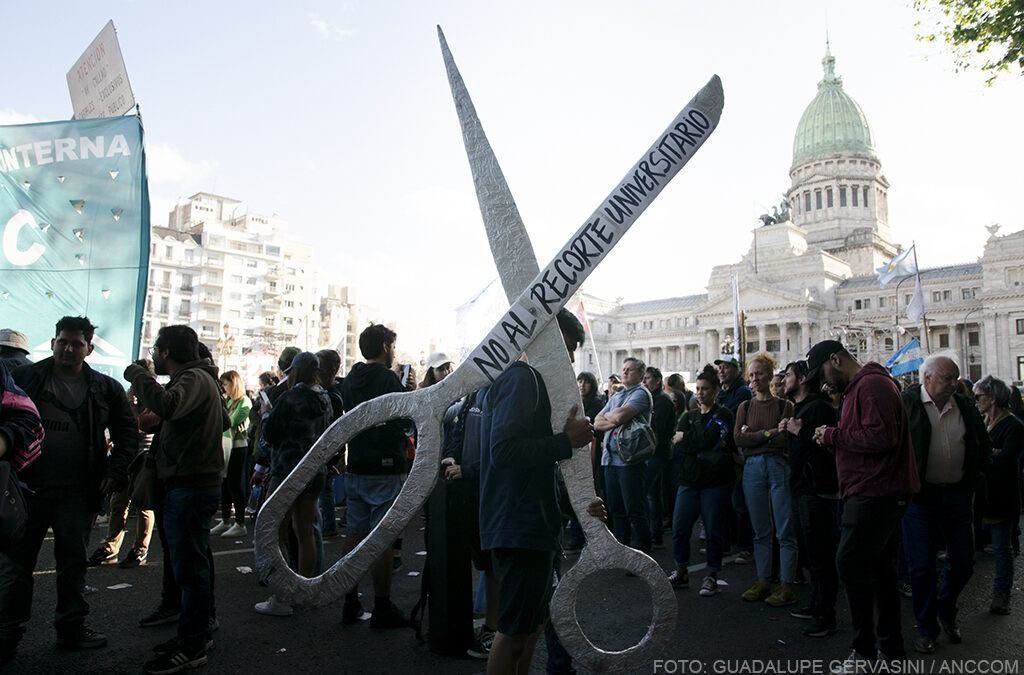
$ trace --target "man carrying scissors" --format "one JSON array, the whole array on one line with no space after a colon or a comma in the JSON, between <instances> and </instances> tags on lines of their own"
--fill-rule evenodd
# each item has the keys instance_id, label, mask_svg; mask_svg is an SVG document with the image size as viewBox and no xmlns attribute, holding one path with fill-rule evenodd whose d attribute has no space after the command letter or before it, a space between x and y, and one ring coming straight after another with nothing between
<instances>
[{"instance_id":1,"label":"man carrying scissors","mask_svg":"<svg viewBox=\"0 0 1024 675\"><path fill-rule=\"evenodd\" d=\"M527 673L538 637L548 617L548 604L552 589L552 571L559 544L560 514L555 493L555 462L572 456L573 448L589 447L594 430L585 417L577 418L575 406L561 433L553 434L551 427L551 405L544 381L538 371L520 360L509 367L489 388L482 408L480 529L482 549L491 551L499 585L499 618L497 631L488 660L487 675ZM583 326L569 311L561 309L557 318L570 359L584 338Z\"/></svg>"}]
</instances>

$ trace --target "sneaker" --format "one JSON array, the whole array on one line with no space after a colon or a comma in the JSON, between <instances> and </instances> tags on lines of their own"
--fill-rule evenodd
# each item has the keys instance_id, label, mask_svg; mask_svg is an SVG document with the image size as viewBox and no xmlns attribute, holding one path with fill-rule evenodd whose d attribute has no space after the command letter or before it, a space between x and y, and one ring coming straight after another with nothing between
<instances>
[{"instance_id":1,"label":"sneaker","mask_svg":"<svg viewBox=\"0 0 1024 675\"><path fill-rule=\"evenodd\" d=\"M254 608L257 613L272 616L285 617L292 616L293 609L291 605L279 600L276 595L271 595L269 599L255 604Z\"/></svg>"},{"instance_id":2,"label":"sneaker","mask_svg":"<svg viewBox=\"0 0 1024 675\"><path fill-rule=\"evenodd\" d=\"M247 535L247 529L244 524L234 523L223 531L220 535L223 538L239 537Z\"/></svg>"},{"instance_id":3,"label":"sneaker","mask_svg":"<svg viewBox=\"0 0 1024 675\"><path fill-rule=\"evenodd\" d=\"M57 643L58 647L76 649L87 649L103 647L107 645L107 637L84 626L75 631L62 634L58 633Z\"/></svg>"},{"instance_id":4,"label":"sneaker","mask_svg":"<svg viewBox=\"0 0 1024 675\"><path fill-rule=\"evenodd\" d=\"M795 618L806 620L810 620L816 618L812 606L806 606L797 609L791 610L790 615Z\"/></svg>"},{"instance_id":5,"label":"sneaker","mask_svg":"<svg viewBox=\"0 0 1024 675\"><path fill-rule=\"evenodd\" d=\"M120 568L127 569L138 567L146 563L146 555L141 553L138 549L133 548L128 555L119 565Z\"/></svg>"},{"instance_id":6,"label":"sneaker","mask_svg":"<svg viewBox=\"0 0 1024 675\"><path fill-rule=\"evenodd\" d=\"M710 576L705 576L702 581L699 593L700 597L712 597L718 593L718 589L717 578Z\"/></svg>"},{"instance_id":7,"label":"sneaker","mask_svg":"<svg viewBox=\"0 0 1024 675\"><path fill-rule=\"evenodd\" d=\"M139 627L153 627L177 622L179 618L179 610L167 608L161 605L155 611L139 620Z\"/></svg>"},{"instance_id":8,"label":"sneaker","mask_svg":"<svg viewBox=\"0 0 1024 675\"><path fill-rule=\"evenodd\" d=\"M826 637L837 632L838 630L835 620L827 621L820 617L815 617L809 627L803 631L803 635L810 637Z\"/></svg>"},{"instance_id":9,"label":"sneaker","mask_svg":"<svg viewBox=\"0 0 1024 675\"><path fill-rule=\"evenodd\" d=\"M178 650L184 646L184 643L180 642L176 636L169 640L153 647L152 650L157 656L163 656L175 653ZM213 640L211 638L206 641L205 650L208 652L213 649Z\"/></svg>"},{"instance_id":10,"label":"sneaker","mask_svg":"<svg viewBox=\"0 0 1024 675\"><path fill-rule=\"evenodd\" d=\"M798 599L793 591L779 587L765 599L765 603L773 607L782 607L797 604Z\"/></svg>"},{"instance_id":11,"label":"sneaker","mask_svg":"<svg viewBox=\"0 0 1024 675\"><path fill-rule=\"evenodd\" d=\"M843 661L836 663L831 669L832 675L849 675L867 673L872 672L874 666L873 662L854 651Z\"/></svg>"},{"instance_id":12,"label":"sneaker","mask_svg":"<svg viewBox=\"0 0 1024 675\"><path fill-rule=\"evenodd\" d=\"M345 624L353 624L359 621L364 612L362 605L357 598L350 599L350 596L346 596L343 607L342 616L342 622Z\"/></svg>"},{"instance_id":13,"label":"sneaker","mask_svg":"<svg viewBox=\"0 0 1024 675\"><path fill-rule=\"evenodd\" d=\"M1004 591L994 590L989 612L993 614L998 615L1008 615L1011 613L1010 592Z\"/></svg>"},{"instance_id":14,"label":"sneaker","mask_svg":"<svg viewBox=\"0 0 1024 675\"><path fill-rule=\"evenodd\" d=\"M754 562L754 553L740 550L737 554L734 560L734 564L743 565L748 564Z\"/></svg>"},{"instance_id":15,"label":"sneaker","mask_svg":"<svg viewBox=\"0 0 1024 675\"><path fill-rule=\"evenodd\" d=\"M936 649L936 641L934 636L924 635L918 635L914 641L914 648L918 653L930 654L934 653Z\"/></svg>"},{"instance_id":16,"label":"sneaker","mask_svg":"<svg viewBox=\"0 0 1024 675\"><path fill-rule=\"evenodd\" d=\"M910 598L912 597L912 588L910 583L904 582L905 583L900 583L898 587L899 593L905 597Z\"/></svg>"},{"instance_id":17,"label":"sneaker","mask_svg":"<svg viewBox=\"0 0 1024 675\"><path fill-rule=\"evenodd\" d=\"M689 584L688 570L682 569L683 570L677 569L668 575L668 581L673 588L687 588Z\"/></svg>"},{"instance_id":18,"label":"sneaker","mask_svg":"<svg viewBox=\"0 0 1024 675\"><path fill-rule=\"evenodd\" d=\"M412 621L403 615L393 602L388 601L387 605L383 608L375 607L370 620L370 624L371 628L379 629L402 628L412 627Z\"/></svg>"},{"instance_id":19,"label":"sneaker","mask_svg":"<svg viewBox=\"0 0 1024 675\"><path fill-rule=\"evenodd\" d=\"M943 632L947 634L950 644L960 644L962 641L962 635L961 630L957 623L954 621L945 620L940 617L938 621Z\"/></svg>"},{"instance_id":20,"label":"sneaker","mask_svg":"<svg viewBox=\"0 0 1024 675\"><path fill-rule=\"evenodd\" d=\"M473 641L467 651L467 656L479 659L488 659L495 635L495 631L489 628L485 625L482 625L475 633Z\"/></svg>"},{"instance_id":21,"label":"sneaker","mask_svg":"<svg viewBox=\"0 0 1024 675\"><path fill-rule=\"evenodd\" d=\"M210 535L213 536L219 535L226 531L230 527L230 523L226 521L222 520L216 525L210 529Z\"/></svg>"},{"instance_id":22,"label":"sneaker","mask_svg":"<svg viewBox=\"0 0 1024 675\"><path fill-rule=\"evenodd\" d=\"M112 564L117 562L117 552L109 552L103 548L98 548L88 559L86 564L90 567L99 566L105 564Z\"/></svg>"},{"instance_id":23,"label":"sneaker","mask_svg":"<svg viewBox=\"0 0 1024 675\"><path fill-rule=\"evenodd\" d=\"M201 667L207 663L207 655L206 650L202 648L191 650L182 644L178 644L176 649L172 652L161 655L145 664L145 671L150 675L169 675L183 670Z\"/></svg>"},{"instance_id":24,"label":"sneaker","mask_svg":"<svg viewBox=\"0 0 1024 675\"><path fill-rule=\"evenodd\" d=\"M741 597L745 601L751 602L765 599L771 594L771 590L769 584L756 581L751 588L744 592Z\"/></svg>"}]
</instances>

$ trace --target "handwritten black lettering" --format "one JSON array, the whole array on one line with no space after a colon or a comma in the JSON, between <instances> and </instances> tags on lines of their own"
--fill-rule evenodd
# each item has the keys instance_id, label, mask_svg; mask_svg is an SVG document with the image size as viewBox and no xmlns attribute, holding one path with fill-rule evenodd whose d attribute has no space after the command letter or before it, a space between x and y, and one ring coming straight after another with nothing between
<instances>
[{"instance_id":1,"label":"handwritten black lettering","mask_svg":"<svg viewBox=\"0 0 1024 675\"><path fill-rule=\"evenodd\" d=\"M697 129L691 129L685 121L677 124L674 129L684 136L691 142L688 144L695 148L696 146L704 136L703 132Z\"/></svg>"},{"instance_id":2,"label":"handwritten black lettering","mask_svg":"<svg viewBox=\"0 0 1024 675\"><path fill-rule=\"evenodd\" d=\"M610 244L614 238L614 234L605 234L606 227L604 224L600 224L600 219L597 219L591 223L588 223L588 228L600 239L606 244Z\"/></svg>"},{"instance_id":3,"label":"handwritten black lettering","mask_svg":"<svg viewBox=\"0 0 1024 675\"><path fill-rule=\"evenodd\" d=\"M708 130L711 125L710 120L700 111L695 109L688 112L688 119L703 130Z\"/></svg>"},{"instance_id":4,"label":"handwritten black lettering","mask_svg":"<svg viewBox=\"0 0 1024 675\"><path fill-rule=\"evenodd\" d=\"M534 319L531 325L527 326L525 322L514 312L510 310L507 315L512 319L511 323L507 321L503 320L501 326L505 330L506 336L516 349L523 350L526 345L520 345L516 336L521 335L528 339L532 337L538 321Z\"/></svg>"},{"instance_id":5,"label":"handwritten black lettering","mask_svg":"<svg viewBox=\"0 0 1024 675\"><path fill-rule=\"evenodd\" d=\"M549 315L553 313L551 307L551 305L557 302L560 298L556 297L550 298L547 295L547 287L542 283L536 283L531 288L531 296L538 302L542 304L545 311Z\"/></svg>"},{"instance_id":6,"label":"handwritten black lettering","mask_svg":"<svg viewBox=\"0 0 1024 675\"><path fill-rule=\"evenodd\" d=\"M565 263L564 259L556 259L553 264L555 271L569 284L574 284L579 276L573 272L571 276L564 270L563 266Z\"/></svg>"}]
</instances>

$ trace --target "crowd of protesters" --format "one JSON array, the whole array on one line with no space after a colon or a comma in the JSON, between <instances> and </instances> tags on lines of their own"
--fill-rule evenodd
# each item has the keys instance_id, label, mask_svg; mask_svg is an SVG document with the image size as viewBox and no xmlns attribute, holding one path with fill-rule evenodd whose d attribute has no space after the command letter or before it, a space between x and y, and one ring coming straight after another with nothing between
<instances>
[{"instance_id":1,"label":"crowd of protesters","mask_svg":"<svg viewBox=\"0 0 1024 675\"><path fill-rule=\"evenodd\" d=\"M668 375L630 355L605 384L586 371L577 377L582 404L558 432L551 428L551 402L540 372L519 362L489 386L453 402L445 416L440 476L448 486L441 514L447 555L471 561L483 575L484 621L474 631L470 608L466 625L446 632L447 651L488 659L488 673L526 673L542 631L548 649L548 673L574 672L547 617L552 575L559 574L558 551L584 547L583 518L604 519L618 540L651 555L669 533L674 564L666 573L674 589L689 588L691 571L701 570L699 597L720 597L725 564L756 565L756 580L739 598L782 608L805 623L804 635L824 638L838 633L836 600L842 588L849 604L852 652L838 672L855 672L872 661L905 659L899 594L910 596L917 629L912 649L932 654L942 633L953 645L962 641L956 602L972 576L977 551L992 551L996 565L990 612L1010 614L1014 556L1018 554L1024 427L1020 391L992 375L970 383L950 354L925 358L916 383L900 383L876 362L862 364L837 341L826 340L813 346L806 358L780 367L769 354L756 354L745 365L726 355L697 372L692 392L679 374ZM218 372L207 349L187 325L162 328L147 358L128 365L123 384L88 367L95 328L86 317L65 317L56 323L51 358L30 362L26 337L11 328L0 331L0 461L8 461L26 487L28 526L0 550L0 667L13 659L32 605L33 570L46 532L52 527L57 570L56 643L71 650L103 647L108 638L85 624L90 610L83 593L87 567L115 563L126 569L145 565L155 524L164 556L162 593L155 611L139 620L142 627L177 623L177 636L155 647L146 672L171 673L205 664L217 626L211 535L232 538L249 535L248 522L338 416L377 396L437 385L453 371L452 359L432 353L422 378L395 363L396 333L382 325L369 326L359 338L362 361L341 378L338 352L284 349L276 373L261 373L257 392L246 392L238 371ZM346 529L345 554L374 530L399 494L415 453L417 429L400 418L361 432L327 462L297 497L281 527L280 545L297 574L311 578L324 570L324 539ZM411 627L416 622L391 601L391 577L401 566L400 538L369 570L375 596L369 625L376 629ZM598 497L585 514L574 514L555 461L589 452ZM557 317L570 358L585 338L580 322L563 310ZM626 446L629 428L648 427L655 441L639 461ZM342 621L350 624L366 617L355 588L342 605ZM254 611L283 618L294 613L286 598L272 596ZM102 507L108 518L106 536L88 555L89 534ZM156 496L144 490L147 475L155 474ZM346 508L339 524L334 507L342 493ZM707 564L691 564L696 541ZM134 534L126 532L130 508L137 514ZM802 607L795 585L810 584ZM471 602L470 593L460 586L457 604Z\"/></svg>"}]
</instances>

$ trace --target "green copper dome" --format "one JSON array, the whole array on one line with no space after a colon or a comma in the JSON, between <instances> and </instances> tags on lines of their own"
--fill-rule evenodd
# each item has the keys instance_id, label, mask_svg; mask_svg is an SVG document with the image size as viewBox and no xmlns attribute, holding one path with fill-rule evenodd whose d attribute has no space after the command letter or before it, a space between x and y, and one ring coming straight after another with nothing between
<instances>
[{"instance_id":1,"label":"green copper dome","mask_svg":"<svg viewBox=\"0 0 1024 675\"><path fill-rule=\"evenodd\" d=\"M823 63L825 76L818 84L818 93L805 110L797 127L793 148L793 167L813 159L841 156L850 156L878 160L874 150L872 133L866 117L860 106L843 90L841 78L835 75L835 59L827 48Z\"/></svg>"}]
</instances>

